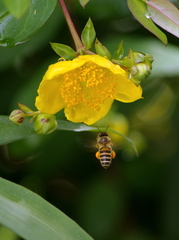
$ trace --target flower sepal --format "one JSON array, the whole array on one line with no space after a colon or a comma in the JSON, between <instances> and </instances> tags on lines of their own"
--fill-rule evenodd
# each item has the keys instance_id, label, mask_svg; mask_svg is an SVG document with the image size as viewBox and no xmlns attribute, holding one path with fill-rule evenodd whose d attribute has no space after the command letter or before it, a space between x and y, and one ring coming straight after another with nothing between
<instances>
[{"instance_id":1,"label":"flower sepal","mask_svg":"<svg viewBox=\"0 0 179 240\"><path fill-rule=\"evenodd\" d=\"M76 54L74 50L70 47L66 45L58 43L50 43L53 50L61 57L62 57L67 60L71 60L75 58L76 56Z\"/></svg>"},{"instance_id":2,"label":"flower sepal","mask_svg":"<svg viewBox=\"0 0 179 240\"><path fill-rule=\"evenodd\" d=\"M82 32L81 37L82 42L84 45L86 49L90 49L92 45L94 42L96 35L95 29L94 28L93 23L90 18L89 19L84 28Z\"/></svg>"},{"instance_id":3,"label":"flower sepal","mask_svg":"<svg viewBox=\"0 0 179 240\"><path fill-rule=\"evenodd\" d=\"M57 126L56 116L54 115L49 114L45 113L41 113L37 115L34 120L34 130L37 134L46 135L51 133L56 130Z\"/></svg>"},{"instance_id":4,"label":"flower sepal","mask_svg":"<svg viewBox=\"0 0 179 240\"><path fill-rule=\"evenodd\" d=\"M96 37L95 44L95 49L97 54L103 57L105 57L110 60L112 57L111 53L110 53L106 47L100 43L98 39Z\"/></svg>"},{"instance_id":5,"label":"flower sepal","mask_svg":"<svg viewBox=\"0 0 179 240\"><path fill-rule=\"evenodd\" d=\"M23 112L28 113L32 113L33 112L30 108L23 104L19 103L18 104L19 107Z\"/></svg>"},{"instance_id":6,"label":"flower sepal","mask_svg":"<svg viewBox=\"0 0 179 240\"><path fill-rule=\"evenodd\" d=\"M122 59L124 54L124 50L123 39L118 45L113 55L113 59L116 60Z\"/></svg>"},{"instance_id":7,"label":"flower sepal","mask_svg":"<svg viewBox=\"0 0 179 240\"><path fill-rule=\"evenodd\" d=\"M153 57L151 55L140 52L133 52L131 49L128 54L128 55L123 58L118 60L116 59L112 59L112 62L119 64L128 74L128 78L132 80L137 86L145 79L150 75L152 68Z\"/></svg>"}]
</instances>

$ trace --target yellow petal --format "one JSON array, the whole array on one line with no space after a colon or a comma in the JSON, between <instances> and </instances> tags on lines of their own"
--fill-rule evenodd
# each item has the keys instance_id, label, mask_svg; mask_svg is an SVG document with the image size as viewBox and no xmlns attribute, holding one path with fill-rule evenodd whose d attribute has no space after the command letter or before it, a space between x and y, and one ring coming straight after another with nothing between
<instances>
[{"instance_id":1,"label":"yellow petal","mask_svg":"<svg viewBox=\"0 0 179 240\"><path fill-rule=\"evenodd\" d=\"M80 104L75 107L75 109L71 107L69 108L65 107L65 108L64 112L66 117L69 121L76 122L83 122L88 125L92 125L93 124L97 121L102 118L107 114L110 109L113 102L113 100L109 98L109 99L106 100L103 105L99 111L96 111L83 104Z\"/></svg>"},{"instance_id":2,"label":"yellow petal","mask_svg":"<svg viewBox=\"0 0 179 240\"><path fill-rule=\"evenodd\" d=\"M116 91L114 95L114 98L119 101L127 103L129 102L133 102L137 100L142 98L142 89L140 85L136 86L133 82L133 81L126 78L122 79L120 78L119 82L117 86Z\"/></svg>"},{"instance_id":3,"label":"yellow petal","mask_svg":"<svg viewBox=\"0 0 179 240\"><path fill-rule=\"evenodd\" d=\"M54 64L50 65L44 77L49 80L53 78L53 77L57 77L58 75L63 74L70 71L80 67L84 65L86 63L90 61L97 65L101 67L108 68L112 73L117 74L121 73L125 74L125 71L118 65L113 64L112 62L105 58L98 55L81 55L76 58L72 60L66 61L61 61Z\"/></svg>"},{"instance_id":4,"label":"yellow petal","mask_svg":"<svg viewBox=\"0 0 179 240\"><path fill-rule=\"evenodd\" d=\"M60 89L61 83L57 78L53 79L50 82L49 80L44 78L39 87L38 92L39 95L36 99L35 105L39 111L46 113L53 114L57 113L59 111L64 108L64 102L62 98L61 99Z\"/></svg>"},{"instance_id":5,"label":"yellow petal","mask_svg":"<svg viewBox=\"0 0 179 240\"><path fill-rule=\"evenodd\" d=\"M105 116L108 112L114 99L124 102L132 102L138 99L142 98L142 90L140 86L136 86L127 76L126 72L118 65L113 63L107 59L98 55L82 55L70 61L63 61L50 65L39 87L38 92L39 96L36 98L36 102L35 104L38 110L45 113L54 114L64 108L67 119L73 122L83 122L89 125L94 123Z\"/></svg>"}]
</instances>

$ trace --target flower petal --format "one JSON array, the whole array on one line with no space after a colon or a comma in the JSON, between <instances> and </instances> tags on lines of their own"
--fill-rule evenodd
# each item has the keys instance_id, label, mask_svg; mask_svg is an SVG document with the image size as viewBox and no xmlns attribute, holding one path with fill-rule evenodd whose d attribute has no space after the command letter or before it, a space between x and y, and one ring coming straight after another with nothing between
<instances>
[{"instance_id":1,"label":"flower petal","mask_svg":"<svg viewBox=\"0 0 179 240\"><path fill-rule=\"evenodd\" d=\"M50 80L45 78L46 77L45 75L39 87L38 92L39 95L36 99L35 105L39 111L46 113L53 114L57 113L59 111L64 108L64 102L62 98L61 97L60 91L57 90L60 89L61 83L57 78L51 79L51 81L47 81Z\"/></svg>"},{"instance_id":2,"label":"flower petal","mask_svg":"<svg viewBox=\"0 0 179 240\"><path fill-rule=\"evenodd\" d=\"M133 82L132 80L123 78L120 77L119 80L120 83L117 86L115 94L114 93L114 98L119 101L127 103L129 102L133 102L137 100L142 98L142 89L140 85L136 86Z\"/></svg>"},{"instance_id":3,"label":"flower petal","mask_svg":"<svg viewBox=\"0 0 179 240\"><path fill-rule=\"evenodd\" d=\"M103 105L99 111L96 111L87 106L83 104L80 104L75 107L75 109L72 107L69 108L65 107L65 110L64 110L66 118L70 121L75 122L83 122L88 125L92 125L93 124L97 121L102 118L107 114L110 109L113 102L113 99L110 99L110 98L106 100L105 101Z\"/></svg>"},{"instance_id":4,"label":"flower petal","mask_svg":"<svg viewBox=\"0 0 179 240\"><path fill-rule=\"evenodd\" d=\"M49 80L54 77L56 77L61 74L63 74L70 71L80 67L84 65L85 63L90 61L97 65L101 67L108 68L112 73L117 74L121 73L125 74L125 71L118 65L113 64L111 61L105 58L98 55L81 55L76 58L72 60L65 61L61 61L54 64L50 65L44 77Z\"/></svg>"},{"instance_id":5,"label":"flower petal","mask_svg":"<svg viewBox=\"0 0 179 240\"><path fill-rule=\"evenodd\" d=\"M83 122L90 125L102 118L107 114L114 100L115 99L122 102L132 102L138 99L142 98L142 89L140 86L136 86L131 79L128 79L126 71L122 69L119 65L113 63L107 59L98 55L82 55L70 61L61 61L51 65L49 67L43 78L38 90L39 95L36 99L36 103L35 104L38 110L45 113L54 114L64 108L67 119L73 122Z\"/></svg>"}]
</instances>

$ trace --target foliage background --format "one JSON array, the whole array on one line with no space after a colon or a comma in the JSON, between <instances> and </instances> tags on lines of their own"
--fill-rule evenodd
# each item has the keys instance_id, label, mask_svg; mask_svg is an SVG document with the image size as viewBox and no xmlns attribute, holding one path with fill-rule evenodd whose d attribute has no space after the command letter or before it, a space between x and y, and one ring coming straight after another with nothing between
<instances>
[{"instance_id":1,"label":"foliage background","mask_svg":"<svg viewBox=\"0 0 179 240\"><path fill-rule=\"evenodd\" d=\"M170 44L166 47L134 19L128 9L126 1L104 0L102 6L100 0L91 1L86 6L84 10L77 1L68 1L68 7L75 24L80 33L90 16L94 24L98 39L113 52L117 44L123 39L127 53L130 47L133 51L142 51L148 53L154 57L153 71L150 77L142 83L144 99L131 104L115 103L112 111L122 113L129 127L128 136L133 139L139 150L139 157L135 156L130 148L123 143L115 142L117 155L110 168L106 170L101 167L95 156L95 149L86 148L86 140L95 140L96 134L88 132L80 133L61 131L57 131L47 136L36 136L0 147L0 176L24 186L39 194L74 220L96 240L130 240L179 239L179 196L178 189L179 185L178 136L179 129L178 124L179 117L178 92L179 86L178 82L179 70L178 66L179 56L178 38L166 33ZM57 5L56 10L38 33L31 39L25 43L12 48L0 48L0 67L1 83L0 94L1 98L0 105L0 115L9 115L12 110L17 108L17 102L23 103L33 109L36 91L45 71L50 64L56 62L58 57L51 49L49 42L58 42L74 46L59 5ZM18 237L1 227L0 233L5 240L20 239ZM65 119L61 111L57 118ZM179 7L178 0L174 4ZM106 125L110 125L109 120Z\"/></svg>"}]
</instances>

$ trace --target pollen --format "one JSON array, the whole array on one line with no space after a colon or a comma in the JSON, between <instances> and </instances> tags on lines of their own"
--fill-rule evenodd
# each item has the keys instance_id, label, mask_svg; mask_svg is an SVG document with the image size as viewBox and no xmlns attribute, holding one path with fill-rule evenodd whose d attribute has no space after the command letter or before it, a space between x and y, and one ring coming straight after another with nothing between
<instances>
[{"instance_id":1,"label":"pollen","mask_svg":"<svg viewBox=\"0 0 179 240\"><path fill-rule=\"evenodd\" d=\"M104 103L107 98L114 99L114 95L116 88L117 83L114 79L114 75L112 75L109 69L103 68L89 61L82 66L74 70L69 71L62 75L62 83L60 91L63 99L66 105L75 109L75 105L81 104L82 103L94 110L99 111L101 107L99 106Z\"/></svg>"}]
</instances>

